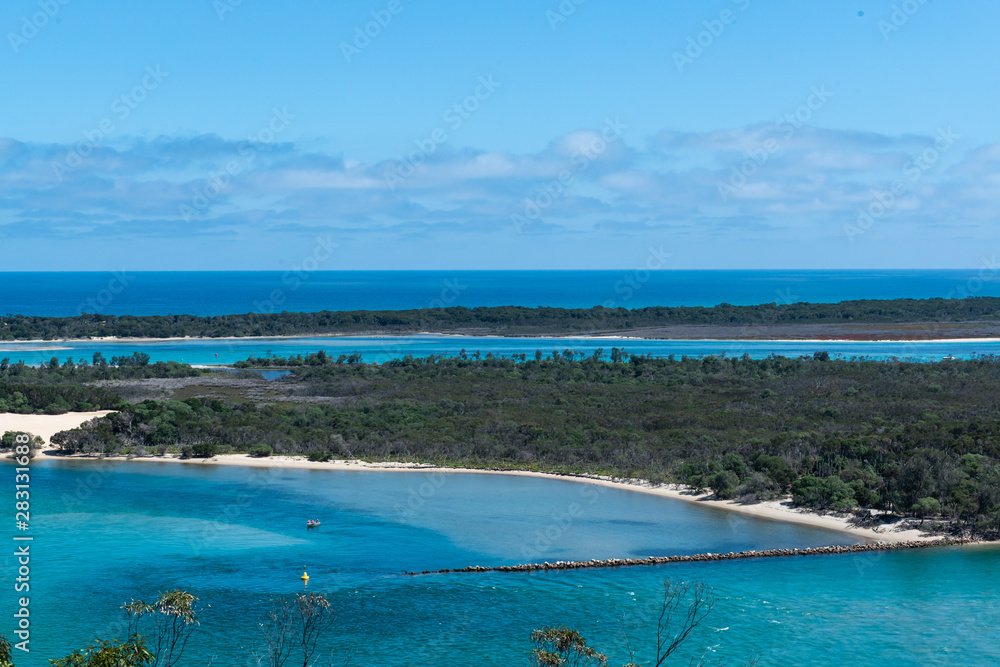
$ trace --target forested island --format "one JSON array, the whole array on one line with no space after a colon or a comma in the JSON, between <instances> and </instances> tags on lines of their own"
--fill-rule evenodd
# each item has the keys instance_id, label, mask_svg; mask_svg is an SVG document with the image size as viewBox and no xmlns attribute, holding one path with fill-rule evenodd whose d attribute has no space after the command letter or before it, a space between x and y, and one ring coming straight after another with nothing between
<instances>
[{"instance_id":1,"label":"forested island","mask_svg":"<svg viewBox=\"0 0 1000 667\"><path fill-rule=\"evenodd\" d=\"M186 315L147 316L87 314L71 317L51 317L11 315L0 317L0 340L42 340L98 338L249 337L354 334L401 334L422 332L509 335L627 334L657 338L762 338L769 337L863 339L886 338L905 339L990 336L1000 334L1000 297L971 297L960 299L932 299L860 300L826 304L802 303L743 306L615 308L568 309L545 307L455 307L389 311L342 311L259 313L205 317Z\"/></svg>"},{"instance_id":2,"label":"forested island","mask_svg":"<svg viewBox=\"0 0 1000 667\"><path fill-rule=\"evenodd\" d=\"M797 504L821 510L855 511L873 521L867 510L932 519L943 532L996 539L1000 529L1000 360L991 357L926 364L901 361L835 360L820 352L810 358L649 358L614 348L587 356L568 350L505 358L475 353L451 357L406 358L381 364L365 364L358 354L335 358L322 352L288 358L252 358L238 365L247 368L286 368L291 375L269 383L250 371L210 372L175 363L150 364L142 355L44 365L0 364L0 411L47 412L101 408L119 411L52 438L64 454L212 456L219 453L301 454L315 461L335 459L394 460L480 468L533 470L677 482L750 504L790 493Z\"/></svg>"}]
</instances>

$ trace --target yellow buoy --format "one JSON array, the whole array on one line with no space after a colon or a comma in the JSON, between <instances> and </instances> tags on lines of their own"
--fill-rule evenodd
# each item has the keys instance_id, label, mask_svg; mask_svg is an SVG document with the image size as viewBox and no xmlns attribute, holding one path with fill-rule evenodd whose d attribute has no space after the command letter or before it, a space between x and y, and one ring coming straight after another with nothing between
<instances>
[{"instance_id":1,"label":"yellow buoy","mask_svg":"<svg viewBox=\"0 0 1000 667\"><path fill-rule=\"evenodd\" d=\"M303 582L307 585L308 583L309 578L310 578L305 569L301 578Z\"/></svg>"}]
</instances>

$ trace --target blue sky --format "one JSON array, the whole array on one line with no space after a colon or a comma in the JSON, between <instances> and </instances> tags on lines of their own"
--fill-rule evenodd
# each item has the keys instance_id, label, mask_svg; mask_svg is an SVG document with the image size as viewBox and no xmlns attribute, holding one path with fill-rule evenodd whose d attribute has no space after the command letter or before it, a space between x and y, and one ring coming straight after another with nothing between
<instances>
[{"instance_id":1,"label":"blue sky","mask_svg":"<svg viewBox=\"0 0 1000 667\"><path fill-rule=\"evenodd\" d=\"M79 0L9 0L0 10L0 250L4 270L282 269L335 244L322 269L628 268L643 265L651 246L671 252L669 268L976 268L997 252L996 216L1000 202L1000 130L997 123L1000 4L994 0L877 2L729 0L613 3L596 0L510 0L501 4L395 0L278 3L259 0L189 0L85 3Z\"/></svg>"}]
</instances>

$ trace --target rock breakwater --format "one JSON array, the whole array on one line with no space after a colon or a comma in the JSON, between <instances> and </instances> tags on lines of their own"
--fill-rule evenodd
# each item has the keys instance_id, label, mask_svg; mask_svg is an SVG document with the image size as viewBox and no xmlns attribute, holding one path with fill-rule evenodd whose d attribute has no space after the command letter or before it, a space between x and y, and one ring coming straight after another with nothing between
<instances>
[{"instance_id":1,"label":"rock breakwater","mask_svg":"<svg viewBox=\"0 0 1000 667\"><path fill-rule=\"evenodd\" d=\"M562 561L522 564L507 566L472 566L455 569L427 570L420 572L404 572L405 575L419 575L461 573L504 572L523 572L642 566L676 563L707 562L762 558L849 554L916 549L967 544L971 540L959 539L945 539L934 541L883 542L840 546L813 547L800 549L777 549L655 557L578 561Z\"/></svg>"}]
</instances>

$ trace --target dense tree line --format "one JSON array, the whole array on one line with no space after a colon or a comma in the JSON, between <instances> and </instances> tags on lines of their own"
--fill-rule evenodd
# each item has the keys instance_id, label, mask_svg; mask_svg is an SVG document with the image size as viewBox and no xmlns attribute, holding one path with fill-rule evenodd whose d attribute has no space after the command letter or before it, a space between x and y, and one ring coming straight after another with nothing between
<instances>
[{"instance_id":1,"label":"dense tree line","mask_svg":"<svg viewBox=\"0 0 1000 667\"><path fill-rule=\"evenodd\" d=\"M89 386L53 386L0 383L0 412L59 414L71 411L83 412L97 410L116 409L124 405L121 398L104 388Z\"/></svg>"},{"instance_id":2,"label":"dense tree line","mask_svg":"<svg viewBox=\"0 0 1000 667\"><path fill-rule=\"evenodd\" d=\"M509 357L406 358L379 365L308 355L278 387L309 404L279 400L271 404L200 399L148 401L53 439L68 452L147 453L182 449L195 456L231 451L298 453L317 459L348 457L429 461L444 464L598 473L663 481L671 479L751 503L791 492L798 503L822 509L872 508L889 512L954 519L981 534L996 534L1000 526L1000 364L994 357L932 364L815 358L649 358L614 349L584 357L570 350Z\"/></svg>"},{"instance_id":3,"label":"dense tree line","mask_svg":"<svg viewBox=\"0 0 1000 667\"><path fill-rule=\"evenodd\" d=\"M61 362L55 355L47 362L34 367L21 361L12 364L9 358L0 359L0 383L14 382L40 384L80 384L105 380L181 377L196 377L207 371L194 368L187 364L172 361L149 363L149 354L136 352L127 356L113 357L110 361L104 358L101 352L93 353L92 362L83 357L76 360L69 356Z\"/></svg>"},{"instance_id":4,"label":"dense tree line","mask_svg":"<svg viewBox=\"0 0 1000 667\"><path fill-rule=\"evenodd\" d=\"M995 321L1000 319L1000 297L971 297L962 299L934 299L860 300L826 304L803 303L742 306L723 304L712 307L673 307L568 309L545 307L458 307L389 311L328 311L305 313L244 314L204 317L185 315L149 316L85 314L68 318L12 315L0 318L0 340L16 340L105 337L235 337L377 332L453 331L460 330L514 334L569 333L628 330L637 328L689 324L740 325L787 323L836 323L851 322L874 323Z\"/></svg>"},{"instance_id":5,"label":"dense tree line","mask_svg":"<svg viewBox=\"0 0 1000 667\"><path fill-rule=\"evenodd\" d=\"M109 363L99 352L93 355L92 360L67 358L61 363L55 356L46 364L32 366L19 362L11 364L8 358L0 359L0 412L58 414L70 411L87 411L120 408L124 403L120 397L97 383L108 380L184 377L199 376L203 371L175 362L157 362L150 365L148 355L138 352L129 356L113 357Z\"/></svg>"}]
</instances>

